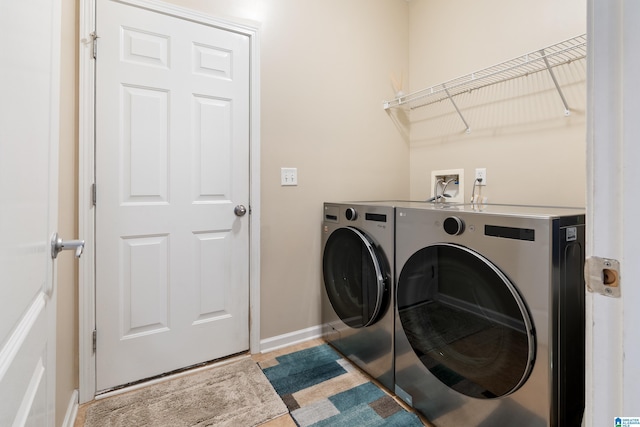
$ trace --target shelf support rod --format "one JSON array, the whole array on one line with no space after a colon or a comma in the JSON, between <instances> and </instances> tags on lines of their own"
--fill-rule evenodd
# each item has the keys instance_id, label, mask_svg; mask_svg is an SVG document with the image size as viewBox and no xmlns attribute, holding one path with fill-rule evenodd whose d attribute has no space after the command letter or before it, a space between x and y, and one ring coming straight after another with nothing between
<instances>
[{"instance_id":1,"label":"shelf support rod","mask_svg":"<svg viewBox=\"0 0 640 427\"><path fill-rule=\"evenodd\" d=\"M459 109L457 105L451 96L447 88L443 86L444 90L447 95L448 98L454 107L464 124L466 128L466 133L470 133L471 131L469 126L467 122Z\"/></svg>"},{"instance_id":2,"label":"shelf support rod","mask_svg":"<svg viewBox=\"0 0 640 427\"><path fill-rule=\"evenodd\" d=\"M560 86L545 54L545 50L541 48L540 52L544 60L545 64L555 86L563 104L565 109L565 116L570 116L570 111L568 105Z\"/></svg>"}]
</instances>

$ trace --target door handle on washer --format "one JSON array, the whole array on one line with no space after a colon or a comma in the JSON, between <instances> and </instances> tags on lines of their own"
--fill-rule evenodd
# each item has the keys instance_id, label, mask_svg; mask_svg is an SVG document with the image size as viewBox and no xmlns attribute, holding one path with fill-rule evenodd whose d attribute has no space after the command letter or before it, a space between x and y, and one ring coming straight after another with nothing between
<instances>
[{"instance_id":1,"label":"door handle on washer","mask_svg":"<svg viewBox=\"0 0 640 427\"><path fill-rule=\"evenodd\" d=\"M84 248L85 243L84 240L63 240L56 231L52 237L51 244L51 255L53 259L56 259L58 254L63 250L75 250L75 257L80 258Z\"/></svg>"}]
</instances>

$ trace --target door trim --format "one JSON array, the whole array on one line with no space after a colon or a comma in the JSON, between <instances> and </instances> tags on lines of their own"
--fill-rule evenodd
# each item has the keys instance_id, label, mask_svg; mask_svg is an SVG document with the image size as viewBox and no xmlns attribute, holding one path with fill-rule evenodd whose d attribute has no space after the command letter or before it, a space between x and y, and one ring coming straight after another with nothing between
<instances>
[{"instance_id":1,"label":"door trim","mask_svg":"<svg viewBox=\"0 0 640 427\"><path fill-rule=\"evenodd\" d=\"M95 325L95 212L92 202L92 185L95 179L95 62L92 57L93 48L92 37L96 22L96 0L80 0L79 46L79 178L79 234L86 241L84 255L79 262L79 318L78 322L79 344L79 402L83 403L93 400L96 392L96 361L93 349L93 333ZM260 352L260 127L259 24L226 20L203 13L155 0L117 0L119 2L245 35L249 38L250 52L250 113L249 134L250 142L249 163L249 200L250 206L249 233L249 342L251 354Z\"/></svg>"}]
</instances>

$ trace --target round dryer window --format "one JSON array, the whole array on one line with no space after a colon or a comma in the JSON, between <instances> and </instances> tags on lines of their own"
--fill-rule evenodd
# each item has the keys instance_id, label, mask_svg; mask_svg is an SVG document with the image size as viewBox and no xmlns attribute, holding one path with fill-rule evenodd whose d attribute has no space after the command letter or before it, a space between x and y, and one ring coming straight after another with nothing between
<instances>
[{"instance_id":1,"label":"round dryer window","mask_svg":"<svg viewBox=\"0 0 640 427\"><path fill-rule=\"evenodd\" d=\"M516 288L500 270L483 256L462 246L443 243L424 248L413 254L403 267L397 286L398 312L403 330L413 350L427 369L445 385L465 395L477 398L494 398L507 395L518 389L527 379L533 366L535 351L535 343L532 320L525 305Z\"/></svg>"},{"instance_id":2,"label":"round dryer window","mask_svg":"<svg viewBox=\"0 0 640 427\"><path fill-rule=\"evenodd\" d=\"M344 323L353 328L358 328L371 325L383 314L388 304L388 268L384 256L367 236L359 230L352 227L346 227L335 230L329 237L326 243L323 255L323 272L325 288L331 304L336 313Z\"/></svg>"}]
</instances>

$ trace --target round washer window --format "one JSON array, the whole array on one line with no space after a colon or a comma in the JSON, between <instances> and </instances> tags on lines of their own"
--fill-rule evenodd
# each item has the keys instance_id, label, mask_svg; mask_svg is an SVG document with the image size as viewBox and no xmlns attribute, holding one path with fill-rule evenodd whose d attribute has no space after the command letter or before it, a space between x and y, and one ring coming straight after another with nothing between
<instances>
[{"instance_id":1,"label":"round washer window","mask_svg":"<svg viewBox=\"0 0 640 427\"><path fill-rule=\"evenodd\" d=\"M368 326L374 323L386 309L388 302L388 270L384 262L384 258L378 249L364 233L352 227L346 227L335 230L329 237L326 243L323 256L323 272L325 288L329 299L336 313L344 323L353 328L358 328Z\"/></svg>"},{"instance_id":2,"label":"round washer window","mask_svg":"<svg viewBox=\"0 0 640 427\"><path fill-rule=\"evenodd\" d=\"M443 243L423 248L411 256L403 267L397 286L398 311L403 330L413 350L427 369L444 384L465 395L477 398L494 398L507 395L518 389L528 378L534 363L535 345L532 320L525 305L516 288L502 272L488 260L479 254L461 246Z\"/></svg>"}]
</instances>

